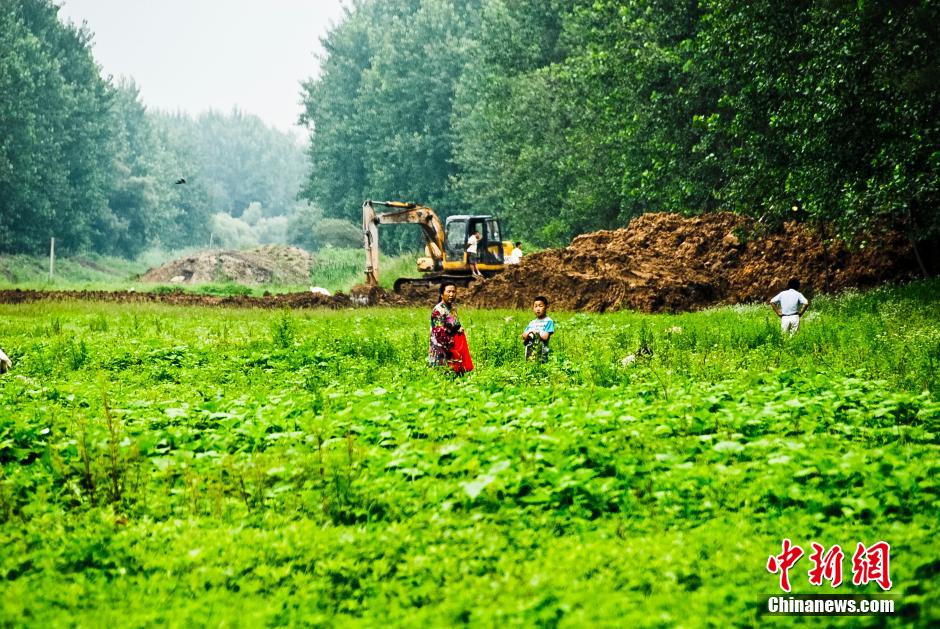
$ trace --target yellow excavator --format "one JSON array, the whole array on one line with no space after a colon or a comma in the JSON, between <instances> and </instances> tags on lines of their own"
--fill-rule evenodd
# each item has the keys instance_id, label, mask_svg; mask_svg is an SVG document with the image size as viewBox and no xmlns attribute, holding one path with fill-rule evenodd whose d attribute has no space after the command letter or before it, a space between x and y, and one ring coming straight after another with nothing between
<instances>
[{"instance_id":1,"label":"yellow excavator","mask_svg":"<svg viewBox=\"0 0 940 629\"><path fill-rule=\"evenodd\" d=\"M419 224L426 242L425 256L418 259L418 270L424 275L419 278L399 278L393 286L396 293L405 285L418 285L431 286L447 281L463 286L469 285L473 278L467 259L466 250L469 237L478 230L483 237L478 246L479 261L476 268L485 276L490 276L504 270L505 258L512 251L512 242L502 241L499 220L489 215L460 215L448 217L444 224L431 208L413 203L397 201L376 201L368 200L362 205L364 242L366 253L366 285L378 286L378 226L388 224ZM388 207L391 211L376 213L375 206Z\"/></svg>"}]
</instances>

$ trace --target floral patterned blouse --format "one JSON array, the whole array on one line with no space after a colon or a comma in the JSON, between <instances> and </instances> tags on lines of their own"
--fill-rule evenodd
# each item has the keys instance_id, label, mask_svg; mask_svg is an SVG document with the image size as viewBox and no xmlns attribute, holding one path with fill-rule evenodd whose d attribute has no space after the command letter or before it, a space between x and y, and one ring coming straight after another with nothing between
<instances>
[{"instance_id":1,"label":"floral patterned blouse","mask_svg":"<svg viewBox=\"0 0 940 629\"><path fill-rule=\"evenodd\" d=\"M451 351L454 345L454 337L461 327L456 313L442 301L432 309L430 324L430 338L428 363L432 366L448 366L452 360Z\"/></svg>"}]
</instances>

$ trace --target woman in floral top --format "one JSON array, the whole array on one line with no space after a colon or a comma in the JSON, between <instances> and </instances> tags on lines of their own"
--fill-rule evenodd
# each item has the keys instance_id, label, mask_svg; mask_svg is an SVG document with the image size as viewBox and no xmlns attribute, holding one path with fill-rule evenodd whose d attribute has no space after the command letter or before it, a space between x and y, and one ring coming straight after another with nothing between
<instances>
[{"instance_id":1,"label":"woman in floral top","mask_svg":"<svg viewBox=\"0 0 940 629\"><path fill-rule=\"evenodd\" d=\"M453 369L458 375L473 368L469 355L463 330L459 321L456 310L453 306L456 295L456 286L452 283L445 283L440 286L440 302L432 309L430 324L430 335L428 363L432 366L447 366Z\"/></svg>"}]
</instances>

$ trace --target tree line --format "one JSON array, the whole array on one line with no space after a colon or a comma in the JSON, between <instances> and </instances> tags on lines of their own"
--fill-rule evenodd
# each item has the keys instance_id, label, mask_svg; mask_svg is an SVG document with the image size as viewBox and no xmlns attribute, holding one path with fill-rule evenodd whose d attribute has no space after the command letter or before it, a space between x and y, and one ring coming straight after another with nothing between
<instances>
[{"instance_id":1,"label":"tree line","mask_svg":"<svg viewBox=\"0 0 940 629\"><path fill-rule=\"evenodd\" d=\"M729 209L774 224L791 218L828 221L847 234L880 220L906 230L913 240L940 237L940 56L938 0L884 2L721 0L354 0L342 21L324 37L320 74L304 83L304 120L311 132L307 153L290 137L241 112L186 115L147 111L132 80L103 79L91 53L92 32L60 21L53 0L5 0L0 21L0 251L40 253L54 236L61 251L92 250L131 257L156 243L168 249L207 244L212 235L237 243L286 239L313 248L324 242L353 242L364 198L418 200L446 213L493 213L504 219L512 237L543 245L561 245L578 233L623 225L648 210L694 214ZM413 245L414 230L405 230L392 240Z\"/></svg>"},{"instance_id":2,"label":"tree line","mask_svg":"<svg viewBox=\"0 0 940 629\"><path fill-rule=\"evenodd\" d=\"M908 0L889 2L718 0L356 0L345 17L325 38L321 74L305 84L305 117L311 129L310 169L303 193L328 216L356 221L363 198L419 200L449 213L496 213L509 224L512 236L555 246L582 232L625 225L633 216L653 210L694 214L724 209L752 216L769 225L793 218L831 222L845 234L884 219L918 239L940 236L940 83L937 79L940 66L940 2Z\"/></svg>"},{"instance_id":3,"label":"tree line","mask_svg":"<svg viewBox=\"0 0 940 629\"><path fill-rule=\"evenodd\" d=\"M305 175L306 163L301 144L289 135L265 126L257 117L234 111L228 115L210 111L198 117L147 111L132 80L103 78L90 50L93 35L86 27L61 22L56 5L50 0L5 0L0 15L0 170L0 252L38 254L48 249L50 237L56 238L56 250L66 252L87 251L131 257L154 245L169 249L208 245L214 230L217 244L235 229L259 232L249 238L281 240L288 238L288 221L306 221L312 209L296 198Z\"/></svg>"}]
</instances>

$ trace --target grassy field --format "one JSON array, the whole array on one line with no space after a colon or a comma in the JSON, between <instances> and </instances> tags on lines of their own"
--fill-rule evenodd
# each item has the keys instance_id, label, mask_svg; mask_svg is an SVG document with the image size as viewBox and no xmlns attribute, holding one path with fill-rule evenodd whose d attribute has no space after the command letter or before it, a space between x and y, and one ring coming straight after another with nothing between
<instances>
[{"instance_id":1,"label":"grassy field","mask_svg":"<svg viewBox=\"0 0 940 629\"><path fill-rule=\"evenodd\" d=\"M98 287L104 285L121 285L132 282L134 277L146 271L148 267L145 262L130 261L117 258L92 255L57 258L54 275L50 279L48 258L33 256L0 254L0 288L45 288Z\"/></svg>"},{"instance_id":2,"label":"grassy field","mask_svg":"<svg viewBox=\"0 0 940 629\"><path fill-rule=\"evenodd\" d=\"M768 597L782 592L766 565L787 537L807 551L790 573L794 593L878 594L878 585L853 586L851 558L857 543L890 542L895 615L889 618L815 618L828 626L940 624L937 526L940 512L940 281L815 300L799 334L785 339L768 307L747 306L676 315L553 313L558 329L548 364L525 364L517 336L532 314L520 311L461 311L477 370L460 380L426 367L428 311L419 309L280 312L52 303L0 307L0 343L16 364L0 381L0 623L6 626L258 626L262 625L411 626L721 626L790 625L795 619L760 615ZM812 587L806 578L813 541L845 550L844 584ZM625 366L623 359L645 345L653 352Z\"/></svg>"},{"instance_id":3,"label":"grassy field","mask_svg":"<svg viewBox=\"0 0 940 629\"><path fill-rule=\"evenodd\" d=\"M137 279L143 273L168 261L193 253L193 251L174 252L154 251L132 261L109 257L90 255L57 258L54 275L50 280L48 258L20 255L0 255L0 289L85 290L182 291L216 295L260 295L266 292L277 293L308 291L310 286L319 286L334 292L339 291L348 292L350 288L364 281L365 255L362 249L343 249L325 248L315 253L308 283L293 285L273 285L249 286L228 282L205 283L194 285L142 283ZM380 284L390 291L398 277L419 277L416 267L417 252L393 256L381 256Z\"/></svg>"}]
</instances>

